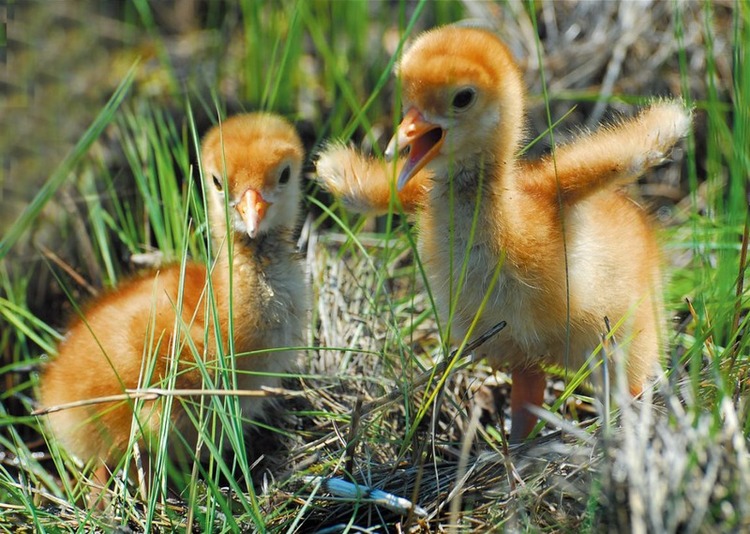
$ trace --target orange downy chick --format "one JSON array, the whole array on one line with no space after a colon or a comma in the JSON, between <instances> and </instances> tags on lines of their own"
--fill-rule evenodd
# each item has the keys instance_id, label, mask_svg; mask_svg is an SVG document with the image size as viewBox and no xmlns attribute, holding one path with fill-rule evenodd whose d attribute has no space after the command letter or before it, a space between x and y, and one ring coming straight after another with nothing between
<instances>
[{"instance_id":1,"label":"orange downy chick","mask_svg":"<svg viewBox=\"0 0 750 534\"><path fill-rule=\"evenodd\" d=\"M663 316L660 253L648 215L616 186L631 182L651 167L664 161L674 144L689 131L691 115L680 102L658 101L634 118L581 137L537 161L519 159L525 119L525 90L520 72L506 47L491 30L454 24L421 34L405 53L396 71L401 81L404 117L386 150L387 161L408 147L408 154L391 163L370 159L343 145L331 144L318 156L317 171L319 182L351 209L369 214L387 211L394 187L405 211L418 213L419 250L444 325L451 316L450 335L456 341L465 338L487 292L491 295L472 335L477 336L502 319L509 326L476 352L496 367L505 366L513 373L511 441L525 439L538 421L526 406L542 404L546 380L541 364L555 364L577 370L600 342L606 316L614 324L623 321L616 333L631 393L639 393L658 367L663 347ZM496 285L490 286L496 267L501 269Z\"/></svg>"},{"instance_id":2,"label":"orange downy chick","mask_svg":"<svg viewBox=\"0 0 750 534\"><path fill-rule=\"evenodd\" d=\"M293 350L248 354L257 350L304 346L304 324L308 306L307 283L292 237L300 200L300 173L304 150L294 128L280 117L261 113L233 116L208 132L202 143L203 184L209 205L209 224L217 257L209 275L204 264L175 265L126 282L93 303L72 324L55 357L45 368L40 381L40 405L47 407L124 393L126 389L155 387L198 390L207 386L199 362L211 377L212 387L219 387L219 368L235 367L237 389L255 390L280 384L279 378L256 373L281 373L291 368L298 354ZM107 470L116 467L125 453L132 432L148 451L160 431L166 400L144 401L134 418L132 399L53 411L47 416L50 430L72 454L101 466L95 476L105 483ZM180 441L174 434L179 432L192 447L198 435L186 409L198 399L174 400L170 415L170 445ZM264 399L239 397L244 418L262 415ZM210 305L209 281L216 301L216 315Z\"/></svg>"}]
</instances>

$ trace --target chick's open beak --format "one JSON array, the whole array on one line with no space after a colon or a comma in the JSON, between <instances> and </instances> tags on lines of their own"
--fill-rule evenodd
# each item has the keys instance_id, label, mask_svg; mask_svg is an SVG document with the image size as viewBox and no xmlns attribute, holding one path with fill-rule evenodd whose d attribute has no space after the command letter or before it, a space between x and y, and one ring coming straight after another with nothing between
<instances>
[{"instance_id":1,"label":"chick's open beak","mask_svg":"<svg viewBox=\"0 0 750 534\"><path fill-rule=\"evenodd\" d=\"M248 189L241 197L236 206L236 208L245 224L249 238L254 238L257 234L259 226L265 215L267 210L271 203L265 200L259 192L253 189Z\"/></svg>"},{"instance_id":2,"label":"chick's open beak","mask_svg":"<svg viewBox=\"0 0 750 534\"><path fill-rule=\"evenodd\" d=\"M445 138L445 130L439 126L424 119L420 112L415 108L411 108L405 115L395 134L390 141L385 152L386 160L391 161L395 156L397 152L409 146L410 151L406 162L399 175L397 185L398 190L402 190L410 179L439 153Z\"/></svg>"}]
</instances>

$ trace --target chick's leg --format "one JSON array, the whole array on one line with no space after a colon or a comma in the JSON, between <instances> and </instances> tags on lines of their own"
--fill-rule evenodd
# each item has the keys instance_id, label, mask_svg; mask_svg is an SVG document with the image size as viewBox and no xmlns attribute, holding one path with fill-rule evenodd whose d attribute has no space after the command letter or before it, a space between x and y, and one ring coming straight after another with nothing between
<instances>
[{"instance_id":1,"label":"chick's leg","mask_svg":"<svg viewBox=\"0 0 750 534\"><path fill-rule=\"evenodd\" d=\"M106 464L102 462L91 474L91 478L92 484L88 498L88 506L92 509L105 510L109 503L106 490L111 480L111 473Z\"/></svg>"},{"instance_id":2,"label":"chick's leg","mask_svg":"<svg viewBox=\"0 0 750 534\"><path fill-rule=\"evenodd\" d=\"M522 441L530 434L539 419L529 410L527 406L542 406L546 384L546 375L540 366L537 365L518 367L511 370L513 382L511 392L511 410L512 414L510 440L511 443L517 443Z\"/></svg>"}]
</instances>

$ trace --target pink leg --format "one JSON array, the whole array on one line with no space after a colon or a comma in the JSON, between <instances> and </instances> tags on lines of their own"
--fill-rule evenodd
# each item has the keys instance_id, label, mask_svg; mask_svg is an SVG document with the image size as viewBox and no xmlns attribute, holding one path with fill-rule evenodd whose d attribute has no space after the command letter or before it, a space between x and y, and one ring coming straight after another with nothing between
<instances>
[{"instance_id":1,"label":"pink leg","mask_svg":"<svg viewBox=\"0 0 750 534\"><path fill-rule=\"evenodd\" d=\"M108 503L106 488L110 479L110 472L105 464L102 464L95 469L91 476L92 482L97 485L91 488L89 495L89 507L103 510L107 507ZM104 489L101 489L97 486L101 486Z\"/></svg>"},{"instance_id":2,"label":"pink leg","mask_svg":"<svg viewBox=\"0 0 750 534\"><path fill-rule=\"evenodd\" d=\"M542 406L546 384L546 376L539 365L512 368L511 411L512 415L510 439L511 444L523 441L532 431L537 422L538 418L528 410L526 406Z\"/></svg>"}]
</instances>

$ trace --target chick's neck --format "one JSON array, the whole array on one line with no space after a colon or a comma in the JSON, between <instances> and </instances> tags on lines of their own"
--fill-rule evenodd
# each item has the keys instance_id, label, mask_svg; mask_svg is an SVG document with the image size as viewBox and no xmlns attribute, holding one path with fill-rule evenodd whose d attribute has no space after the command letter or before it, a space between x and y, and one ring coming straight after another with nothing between
<instances>
[{"instance_id":1,"label":"chick's neck","mask_svg":"<svg viewBox=\"0 0 750 534\"><path fill-rule=\"evenodd\" d=\"M231 247L227 246L226 234L221 237L215 235L214 243L217 248L217 269L228 274L231 255L231 265L235 271L241 267L245 269L250 268L254 271L261 273L274 264L283 262L295 254L291 228L277 227L262 233L253 238L242 232L235 231L231 233Z\"/></svg>"},{"instance_id":2,"label":"chick's neck","mask_svg":"<svg viewBox=\"0 0 750 534\"><path fill-rule=\"evenodd\" d=\"M517 100L515 107L501 106L500 122L493 135L482 143L477 143L474 152L458 155L439 172L435 175L430 201L427 207L431 226L445 228L437 235L454 235L465 247L487 247L497 257L506 249L507 229L504 223L507 212L511 209L516 196L512 191L516 190L518 180L524 178L518 173L519 165L518 155L523 134L523 95L514 95L513 100Z\"/></svg>"}]
</instances>

